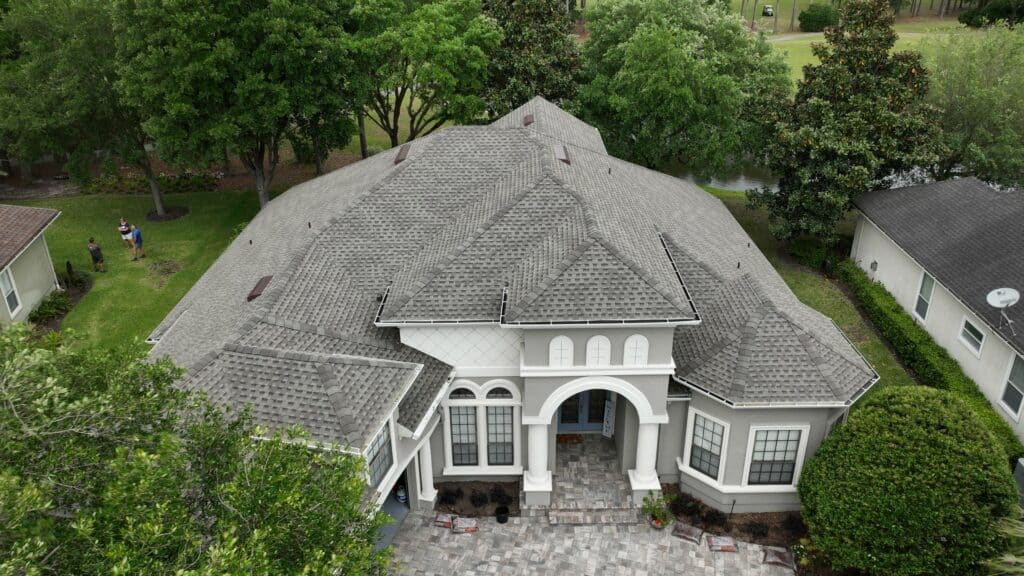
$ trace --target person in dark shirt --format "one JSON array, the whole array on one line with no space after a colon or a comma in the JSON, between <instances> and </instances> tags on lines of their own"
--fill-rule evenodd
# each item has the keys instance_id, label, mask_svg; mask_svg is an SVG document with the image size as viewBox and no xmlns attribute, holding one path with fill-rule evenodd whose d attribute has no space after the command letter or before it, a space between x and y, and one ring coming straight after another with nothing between
<instances>
[{"instance_id":1,"label":"person in dark shirt","mask_svg":"<svg viewBox=\"0 0 1024 576\"><path fill-rule=\"evenodd\" d=\"M94 270L100 272L106 272L104 258L100 246L95 241L94 236L89 238L88 248L92 261Z\"/></svg>"},{"instance_id":2,"label":"person in dark shirt","mask_svg":"<svg viewBox=\"0 0 1024 576\"><path fill-rule=\"evenodd\" d=\"M131 250L133 247L133 242L131 230L131 226L123 216L120 219L118 227L118 232L125 246Z\"/></svg>"},{"instance_id":3,"label":"person in dark shirt","mask_svg":"<svg viewBox=\"0 0 1024 576\"><path fill-rule=\"evenodd\" d=\"M143 246L143 240L141 231L136 225L131 225L130 229L131 231L133 243L133 256L132 261L136 261L140 258L145 258L145 252Z\"/></svg>"}]
</instances>

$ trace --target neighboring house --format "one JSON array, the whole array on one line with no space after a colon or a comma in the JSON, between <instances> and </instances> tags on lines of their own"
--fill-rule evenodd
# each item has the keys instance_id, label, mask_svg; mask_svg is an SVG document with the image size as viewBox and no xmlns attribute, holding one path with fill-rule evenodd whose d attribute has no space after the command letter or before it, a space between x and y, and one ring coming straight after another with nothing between
<instances>
[{"instance_id":1,"label":"neighboring house","mask_svg":"<svg viewBox=\"0 0 1024 576\"><path fill-rule=\"evenodd\" d=\"M59 216L59 212L51 209L6 205L0 205L0 296L4 300L0 307L0 326L26 320L31 312L46 296L59 287L44 234L47 227Z\"/></svg>"},{"instance_id":2,"label":"neighboring house","mask_svg":"<svg viewBox=\"0 0 1024 576\"><path fill-rule=\"evenodd\" d=\"M721 202L690 183L609 156L597 130L538 97L490 125L448 128L293 188L264 208L150 337L154 357L166 356L189 369L184 385L229 406L251 405L255 420L271 426L302 425L317 439L365 456L379 503L398 481L408 486L412 501L433 501L436 480L521 480L525 505L548 505L555 487L559 433L611 436L634 502L669 481L718 508L740 512L798 509L796 485L805 460L878 376L829 319L800 303Z\"/></svg>"},{"instance_id":3,"label":"neighboring house","mask_svg":"<svg viewBox=\"0 0 1024 576\"><path fill-rule=\"evenodd\" d=\"M1005 309L1006 319L985 300L990 291L1009 287L1024 293L1024 194L997 191L974 177L862 194L855 202L860 211L851 256L874 279L883 284L899 303L951 354L1023 440L1024 424L1020 421L1024 394L1024 303Z\"/></svg>"}]
</instances>

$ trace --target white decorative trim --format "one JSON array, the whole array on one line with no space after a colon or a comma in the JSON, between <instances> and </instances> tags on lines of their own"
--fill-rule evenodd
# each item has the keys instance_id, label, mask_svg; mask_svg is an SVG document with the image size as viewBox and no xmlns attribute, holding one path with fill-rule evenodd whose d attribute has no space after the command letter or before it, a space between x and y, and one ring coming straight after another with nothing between
<instances>
[{"instance_id":1,"label":"white decorative trim","mask_svg":"<svg viewBox=\"0 0 1024 576\"><path fill-rule=\"evenodd\" d=\"M532 478L528 472L523 475L523 488L524 492L543 492L550 493L552 490L552 473L549 469L546 473L545 477L539 480Z\"/></svg>"},{"instance_id":2,"label":"white decorative trim","mask_svg":"<svg viewBox=\"0 0 1024 576\"><path fill-rule=\"evenodd\" d=\"M936 282L934 277L929 274L926 270L922 269L921 278L918 285L918 290L914 298L914 302L911 311L912 316L918 319L923 327L927 323L927 317L930 311L931 302L934 295ZM932 295L926 300L927 306L925 312L925 316L922 316L917 313L917 303L918 299L922 298L921 290L925 277L928 277L932 279Z\"/></svg>"},{"instance_id":3,"label":"white decorative trim","mask_svg":"<svg viewBox=\"0 0 1024 576\"><path fill-rule=\"evenodd\" d=\"M623 347L623 365L628 366L647 366L649 357L649 340L641 334L634 334L626 338ZM630 358L630 352L631 346L635 347L639 351L642 347L642 358L638 359L634 357Z\"/></svg>"},{"instance_id":4,"label":"white decorative trim","mask_svg":"<svg viewBox=\"0 0 1024 576\"><path fill-rule=\"evenodd\" d=\"M642 366L626 366L616 365L604 367L584 367L580 366L564 367L528 367L524 365L520 369L519 375L523 377L571 377L594 376L623 376L646 375L674 375L676 367L674 361L673 363Z\"/></svg>"},{"instance_id":5,"label":"white decorative trim","mask_svg":"<svg viewBox=\"0 0 1024 576\"><path fill-rule=\"evenodd\" d=\"M462 378L485 377L516 377L520 376L520 366L491 366L487 367L475 366L473 367L456 367L454 370L456 377Z\"/></svg>"},{"instance_id":6,"label":"white decorative trim","mask_svg":"<svg viewBox=\"0 0 1024 576\"><path fill-rule=\"evenodd\" d=\"M446 396L441 402L444 421L443 432L444 460L443 475L517 475L522 473L522 439L521 392L514 382L503 379L493 379L481 385L469 380L459 379L451 383L448 393L457 389L464 388L473 392L476 397L472 399L451 399ZM487 410L488 406L512 407L513 411L512 431L513 435L513 465L487 465L488 452L487 419ZM477 464L472 466L456 466L453 461L450 416L451 407L476 407L476 428ZM507 389L512 395L512 399L487 399L485 394L498 387Z\"/></svg>"},{"instance_id":7,"label":"white decorative trim","mask_svg":"<svg viewBox=\"0 0 1024 576\"><path fill-rule=\"evenodd\" d=\"M633 491L661 491L661 484L657 474L651 479L642 479L634 468L627 471L632 492Z\"/></svg>"},{"instance_id":8,"label":"white decorative trim","mask_svg":"<svg viewBox=\"0 0 1024 576\"><path fill-rule=\"evenodd\" d=\"M681 326L696 326L701 324L702 320L697 318L695 319L668 319L660 321L637 321L623 320L619 321L613 320L605 321L558 323L560 322L541 322L534 324L501 323L500 326L504 328L521 329L579 329L620 328L626 327L631 328L659 328Z\"/></svg>"},{"instance_id":9,"label":"white decorative trim","mask_svg":"<svg viewBox=\"0 0 1024 576\"><path fill-rule=\"evenodd\" d=\"M970 320L967 314L965 314L960 325L960 329L956 339L974 356L980 360L984 345L987 339L987 335L984 330L977 325L982 323L976 323ZM976 350L973 346L963 335L967 323L969 323L982 334L982 338L977 349Z\"/></svg>"},{"instance_id":10,"label":"white decorative trim","mask_svg":"<svg viewBox=\"0 0 1024 576\"><path fill-rule=\"evenodd\" d=\"M743 476L741 480L742 486L754 486L761 488L768 486L791 486L795 488L798 484L804 461L809 436L810 426L807 422L803 424L781 425L750 425L748 431L748 439ZM762 430L799 430L801 433L792 480L790 484L763 484L749 485L749 474L752 461L753 449L756 433Z\"/></svg>"},{"instance_id":11,"label":"white decorative trim","mask_svg":"<svg viewBox=\"0 0 1024 576\"><path fill-rule=\"evenodd\" d=\"M669 422L668 414L659 415L654 413L653 408L644 393L627 381L607 376L585 376L563 384L550 393L539 410L537 415L522 417L522 424L531 424L546 425L550 423L555 413L564 401L578 393L597 388L614 392L624 397L632 403L638 414L640 424L650 423L663 424Z\"/></svg>"},{"instance_id":12,"label":"white decorative trim","mask_svg":"<svg viewBox=\"0 0 1024 576\"><path fill-rule=\"evenodd\" d=\"M508 475L519 475L523 474L523 468L521 465L501 466L477 465L479 466L446 466L441 473L445 476L485 476Z\"/></svg>"},{"instance_id":13,"label":"white decorative trim","mask_svg":"<svg viewBox=\"0 0 1024 576\"><path fill-rule=\"evenodd\" d=\"M702 477L711 485L718 487L725 472L729 445L730 423L712 416L690 405L687 417L686 432L684 440L684 451L682 465L686 468L685 472L689 475L696 477ZM689 463L692 447L692 439L696 414L724 427L723 437L719 459L718 476L712 479L701 471L690 468Z\"/></svg>"},{"instance_id":14,"label":"white decorative trim","mask_svg":"<svg viewBox=\"0 0 1024 576\"><path fill-rule=\"evenodd\" d=\"M548 365L553 368L560 367L570 367L575 364L574 349L574 344L573 339L565 335L559 335L552 338L549 342L549 348ZM568 364L565 363L564 353L566 349L565 345L567 342ZM556 343L560 345L556 350ZM556 352L559 354L556 358Z\"/></svg>"},{"instance_id":15,"label":"white decorative trim","mask_svg":"<svg viewBox=\"0 0 1024 576\"><path fill-rule=\"evenodd\" d=\"M395 424L393 414L371 437L369 445L362 451L362 456L366 464L367 470L364 475L368 483L370 478L368 469L370 465L369 451L373 444L375 439L383 432L385 427L388 428L392 459L391 467L382 475L382 479L377 486L370 486L382 493L381 486L390 486L389 481L393 482L392 476L397 476L394 473L397 467L398 461L397 441L395 431Z\"/></svg>"},{"instance_id":16,"label":"white decorative trim","mask_svg":"<svg viewBox=\"0 0 1024 576\"><path fill-rule=\"evenodd\" d=\"M586 345L586 350L585 365L594 368L601 368L610 366L611 362L611 342L605 335L595 335L588 339Z\"/></svg>"},{"instance_id":17,"label":"white decorative trim","mask_svg":"<svg viewBox=\"0 0 1024 576\"><path fill-rule=\"evenodd\" d=\"M794 485L762 485L746 486L724 485L719 482L712 479L700 472L695 471L685 465L681 458L676 458L677 467L683 475L696 480L717 491L724 494L773 494L796 493L798 488Z\"/></svg>"},{"instance_id":18,"label":"white decorative trim","mask_svg":"<svg viewBox=\"0 0 1024 576\"><path fill-rule=\"evenodd\" d=\"M446 383L440 389L431 402L430 406L421 420L419 425L412 435L413 440L419 440L423 435L425 429L432 420L428 415L435 414L442 400L447 394L454 378L453 374L450 373Z\"/></svg>"},{"instance_id":19,"label":"white decorative trim","mask_svg":"<svg viewBox=\"0 0 1024 576\"><path fill-rule=\"evenodd\" d=\"M1003 401L1005 394L1006 388L1011 385L1010 378L1014 364L1018 357L1024 362L1024 357L1019 356L1016 352L1011 350L1010 360L1003 379L1004 384L999 397L998 403L1003 410L1012 418L1014 422L1019 422L1022 410L1024 407L1024 398L1022 398L1021 404L1016 411L1015 411ZM1024 390L1017 388L1023 395Z\"/></svg>"}]
</instances>

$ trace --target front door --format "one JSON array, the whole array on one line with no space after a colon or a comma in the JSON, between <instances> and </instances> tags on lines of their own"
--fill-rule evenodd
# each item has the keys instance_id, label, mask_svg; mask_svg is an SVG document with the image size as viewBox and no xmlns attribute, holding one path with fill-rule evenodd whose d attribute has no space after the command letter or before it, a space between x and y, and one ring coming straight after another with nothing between
<instances>
[{"instance_id":1,"label":"front door","mask_svg":"<svg viewBox=\"0 0 1024 576\"><path fill-rule=\"evenodd\" d=\"M559 410L558 432L573 432L588 431L601 432L604 423L605 403L609 393L605 390L595 389L577 394L564 401Z\"/></svg>"}]
</instances>

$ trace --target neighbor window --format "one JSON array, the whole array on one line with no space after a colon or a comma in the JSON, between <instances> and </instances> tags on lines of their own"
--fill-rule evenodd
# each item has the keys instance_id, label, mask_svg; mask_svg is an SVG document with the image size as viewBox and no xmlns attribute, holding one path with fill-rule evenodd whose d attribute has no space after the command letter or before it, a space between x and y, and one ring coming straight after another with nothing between
<instances>
[{"instance_id":1,"label":"neighbor window","mask_svg":"<svg viewBox=\"0 0 1024 576\"><path fill-rule=\"evenodd\" d=\"M476 407L472 406L450 406L451 425L452 463L456 466L469 466L478 464Z\"/></svg>"},{"instance_id":2,"label":"neighbor window","mask_svg":"<svg viewBox=\"0 0 1024 576\"><path fill-rule=\"evenodd\" d=\"M20 307L20 302L9 269L5 269L0 272L0 290L6 302L7 307L12 317Z\"/></svg>"},{"instance_id":3,"label":"neighbor window","mask_svg":"<svg viewBox=\"0 0 1024 576\"><path fill-rule=\"evenodd\" d=\"M977 353L979 354L984 340L984 333L977 327L965 318L960 336L962 342Z\"/></svg>"},{"instance_id":4,"label":"neighbor window","mask_svg":"<svg viewBox=\"0 0 1024 576\"><path fill-rule=\"evenodd\" d=\"M755 434L747 484L792 484L796 467L802 432L801 430L754 430Z\"/></svg>"},{"instance_id":5,"label":"neighbor window","mask_svg":"<svg viewBox=\"0 0 1024 576\"><path fill-rule=\"evenodd\" d=\"M692 468L705 474L713 479L717 480L719 475L725 427L698 413L694 413L693 427L689 465Z\"/></svg>"},{"instance_id":6,"label":"neighbor window","mask_svg":"<svg viewBox=\"0 0 1024 576\"><path fill-rule=\"evenodd\" d=\"M586 365L593 367L604 367L610 365L610 342L607 337L598 335L589 339L587 343L587 352Z\"/></svg>"},{"instance_id":7,"label":"neighbor window","mask_svg":"<svg viewBox=\"0 0 1024 576\"><path fill-rule=\"evenodd\" d=\"M623 364L630 366L642 366L647 364L648 358L648 339L638 333L627 338L624 348L624 355Z\"/></svg>"},{"instance_id":8,"label":"neighbor window","mask_svg":"<svg viewBox=\"0 0 1024 576\"><path fill-rule=\"evenodd\" d=\"M565 336L557 336L551 340L549 347L549 365L553 367L569 367L573 365L573 344L571 339Z\"/></svg>"},{"instance_id":9,"label":"neighbor window","mask_svg":"<svg viewBox=\"0 0 1024 576\"><path fill-rule=\"evenodd\" d=\"M393 464L393 458L390 429L389 423L384 426L382 431L375 437L367 453L366 457L370 479L370 486L377 487L391 468Z\"/></svg>"},{"instance_id":10,"label":"neighbor window","mask_svg":"<svg viewBox=\"0 0 1024 576\"><path fill-rule=\"evenodd\" d=\"M1002 402L1015 416L1019 415L1022 402L1024 398L1024 359L1020 356L1015 356L1005 388L1002 397Z\"/></svg>"},{"instance_id":11,"label":"neighbor window","mask_svg":"<svg viewBox=\"0 0 1024 576\"><path fill-rule=\"evenodd\" d=\"M934 279L927 273L923 273L915 308L916 315L922 320L926 319L934 287Z\"/></svg>"}]
</instances>

